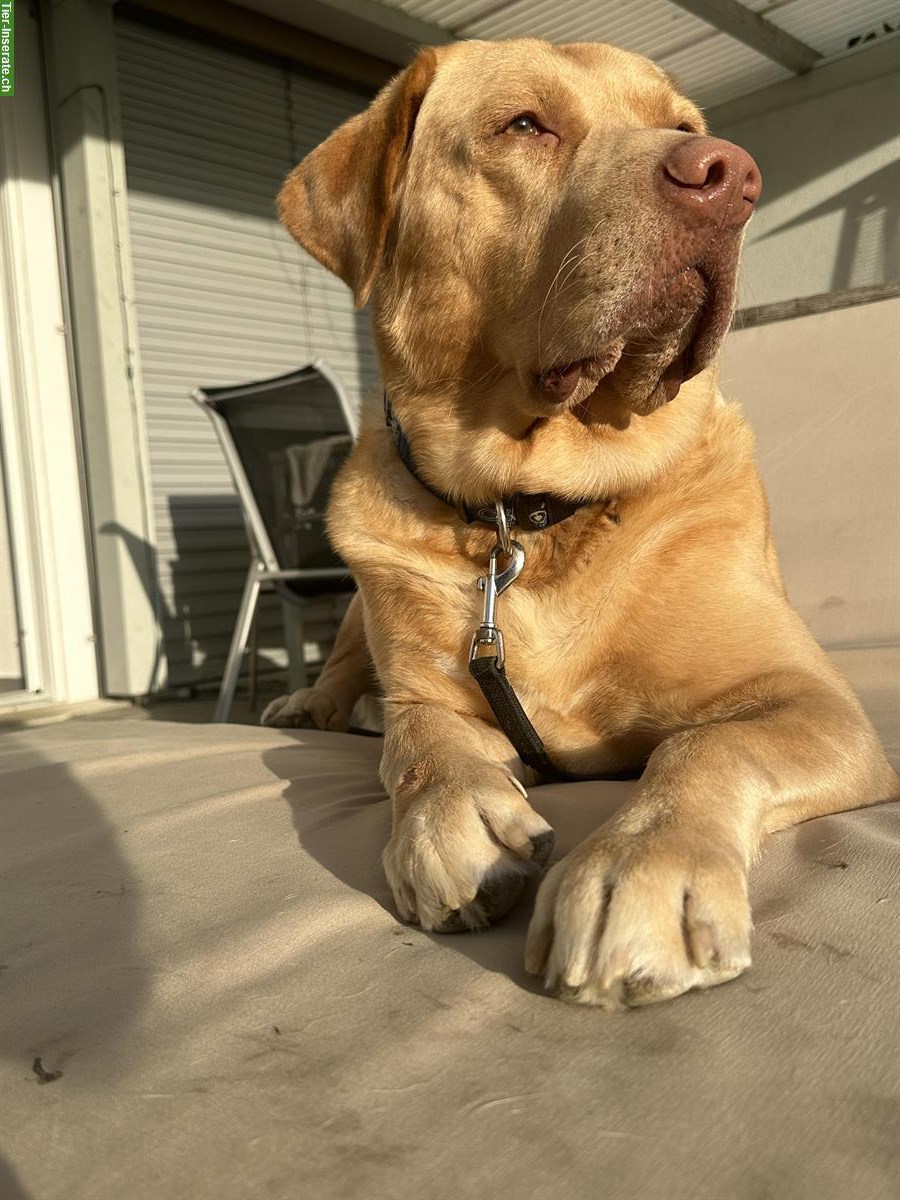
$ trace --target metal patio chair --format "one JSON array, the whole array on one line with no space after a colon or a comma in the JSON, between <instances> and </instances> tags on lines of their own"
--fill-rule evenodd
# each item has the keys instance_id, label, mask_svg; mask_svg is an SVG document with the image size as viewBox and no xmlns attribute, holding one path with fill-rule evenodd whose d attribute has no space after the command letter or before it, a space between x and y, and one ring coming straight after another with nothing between
<instances>
[{"instance_id":1,"label":"metal patio chair","mask_svg":"<svg viewBox=\"0 0 900 1200\"><path fill-rule=\"evenodd\" d=\"M357 416L337 376L319 359L287 374L238 386L197 388L191 396L211 419L239 497L252 555L215 709L215 722L227 721L262 588L275 590L285 607L285 628L292 688L306 685L300 621L289 617L312 596L353 591L354 585L348 570L332 549L324 533L324 513L332 478L348 453L358 430Z\"/></svg>"}]
</instances>

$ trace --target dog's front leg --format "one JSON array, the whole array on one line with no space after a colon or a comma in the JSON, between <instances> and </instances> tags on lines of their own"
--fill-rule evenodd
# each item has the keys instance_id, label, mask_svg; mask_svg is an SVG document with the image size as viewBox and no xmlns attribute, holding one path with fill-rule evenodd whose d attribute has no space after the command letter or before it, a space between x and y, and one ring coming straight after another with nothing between
<instances>
[{"instance_id":1,"label":"dog's front leg","mask_svg":"<svg viewBox=\"0 0 900 1200\"><path fill-rule=\"evenodd\" d=\"M482 926L504 915L520 896L527 874L548 859L554 840L549 824L530 807L523 784L514 772L523 770L505 737L485 723L437 705L388 703L385 707L386 735L381 770L382 781L393 802L393 832L382 859L401 917L432 931L451 932Z\"/></svg>"},{"instance_id":2,"label":"dog's front leg","mask_svg":"<svg viewBox=\"0 0 900 1200\"><path fill-rule=\"evenodd\" d=\"M751 917L747 894L747 872L764 833L815 816L889 799L897 794L897 780L855 699L814 680L790 688L776 686L752 708L735 696L731 713L714 714L712 722L671 735L655 749L633 800L547 874L538 897L528 937L525 966L564 999L611 1008L648 1003L733 979L750 964Z\"/></svg>"},{"instance_id":3,"label":"dog's front leg","mask_svg":"<svg viewBox=\"0 0 900 1200\"><path fill-rule=\"evenodd\" d=\"M376 682L365 634L362 599L358 592L353 595L338 632L332 652L314 685L277 698L266 707L260 719L261 724L276 727L318 728L323 730L344 731L348 728L354 705L366 693L375 690Z\"/></svg>"}]
</instances>

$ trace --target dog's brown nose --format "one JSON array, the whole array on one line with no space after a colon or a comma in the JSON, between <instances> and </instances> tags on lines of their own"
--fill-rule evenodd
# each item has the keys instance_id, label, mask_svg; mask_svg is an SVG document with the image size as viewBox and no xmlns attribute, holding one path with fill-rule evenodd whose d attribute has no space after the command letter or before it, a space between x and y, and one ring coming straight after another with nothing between
<instances>
[{"instance_id":1,"label":"dog's brown nose","mask_svg":"<svg viewBox=\"0 0 900 1200\"><path fill-rule=\"evenodd\" d=\"M698 221L721 221L738 227L748 219L761 192L761 174L753 158L738 146L720 139L694 136L679 140L664 159L662 171L662 185L664 194Z\"/></svg>"}]
</instances>

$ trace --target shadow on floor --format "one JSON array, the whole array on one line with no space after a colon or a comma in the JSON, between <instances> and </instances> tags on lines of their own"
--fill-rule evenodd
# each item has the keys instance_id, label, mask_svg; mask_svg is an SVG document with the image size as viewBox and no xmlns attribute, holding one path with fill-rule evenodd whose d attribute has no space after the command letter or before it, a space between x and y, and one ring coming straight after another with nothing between
<instances>
[{"instance_id":1,"label":"shadow on floor","mask_svg":"<svg viewBox=\"0 0 900 1200\"><path fill-rule=\"evenodd\" d=\"M5 898L3 963L4 1017L0 1034L0 1055L21 1065L23 1087L68 1088L88 1077L113 1082L128 1059L129 1034L150 993L151 979L137 946L143 900L137 877L121 846L122 829L113 824L92 792L95 773L100 787L106 786L101 762L84 762L78 768L47 759L4 732L4 795L0 813L0 881ZM0 1196L14 1195L0 1169Z\"/></svg>"},{"instance_id":2,"label":"shadow on floor","mask_svg":"<svg viewBox=\"0 0 900 1200\"><path fill-rule=\"evenodd\" d=\"M30 1194L25 1190L10 1163L4 1157L0 1156L0 1196L5 1200L30 1200Z\"/></svg>"}]
</instances>

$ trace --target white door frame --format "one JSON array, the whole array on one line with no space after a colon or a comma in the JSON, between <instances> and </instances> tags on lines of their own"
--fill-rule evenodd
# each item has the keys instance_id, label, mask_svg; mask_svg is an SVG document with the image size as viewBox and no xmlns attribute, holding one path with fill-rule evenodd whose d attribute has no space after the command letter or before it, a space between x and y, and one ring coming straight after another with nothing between
<instances>
[{"instance_id":1,"label":"white door frame","mask_svg":"<svg viewBox=\"0 0 900 1200\"><path fill-rule=\"evenodd\" d=\"M0 101L0 420L3 432L13 554L19 607L26 692L7 692L0 700L2 707L89 700L99 696L96 650L75 413L70 385L37 21L20 5L16 29L17 95Z\"/></svg>"}]
</instances>

